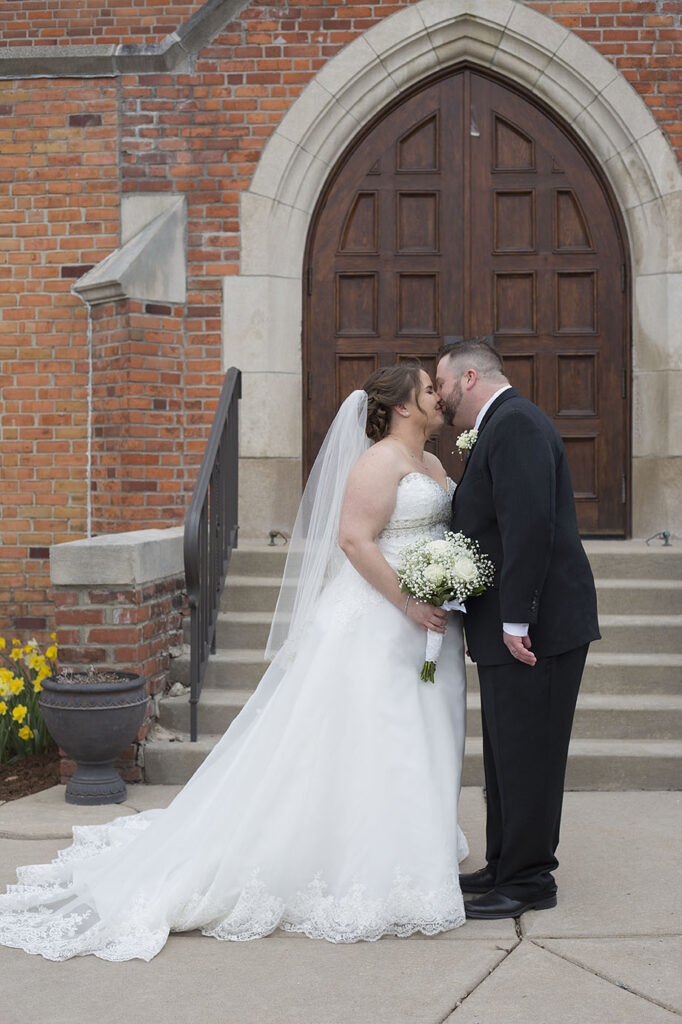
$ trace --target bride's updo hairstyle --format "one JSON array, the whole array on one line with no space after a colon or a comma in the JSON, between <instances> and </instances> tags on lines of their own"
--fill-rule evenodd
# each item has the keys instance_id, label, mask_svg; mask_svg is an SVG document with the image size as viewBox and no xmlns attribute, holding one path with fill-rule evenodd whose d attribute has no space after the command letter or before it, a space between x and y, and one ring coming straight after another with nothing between
<instances>
[{"instance_id":1,"label":"bride's updo hairstyle","mask_svg":"<svg viewBox=\"0 0 682 1024\"><path fill-rule=\"evenodd\" d=\"M371 374L364 383L363 388L368 396L366 434L374 442L379 441L388 434L391 422L391 412L394 407L409 400L413 392L415 401L419 407L418 397L421 390L420 365L414 362L405 362L392 366L378 369Z\"/></svg>"}]
</instances>

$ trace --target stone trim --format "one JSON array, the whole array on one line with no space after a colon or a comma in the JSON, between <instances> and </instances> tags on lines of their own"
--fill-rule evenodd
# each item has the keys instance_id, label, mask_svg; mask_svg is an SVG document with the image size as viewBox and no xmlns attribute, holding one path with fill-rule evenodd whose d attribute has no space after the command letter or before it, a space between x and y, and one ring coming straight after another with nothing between
<instances>
[{"instance_id":1,"label":"stone trim","mask_svg":"<svg viewBox=\"0 0 682 1024\"><path fill-rule=\"evenodd\" d=\"M65 77L106 77L130 74L188 72L195 57L215 36L247 6L250 0L208 0L185 23L158 44L78 45L7 47L0 50L0 78Z\"/></svg>"},{"instance_id":2,"label":"stone trim","mask_svg":"<svg viewBox=\"0 0 682 1024\"><path fill-rule=\"evenodd\" d=\"M123 244L81 277L71 289L90 305L127 298L183 304L186 298L186 247L187 199L185 195L149 194L145 193L139 196L122 197ZM136 224L136 233L131 233L131 220Z\"/></svg>"},{"instance_id":3,"label":"stone trim","mask_svg":"<svg viewBox=\"0 0 682 1024\"><path fill-rule=\"evenodd\" d=\"M640 386L636 375L653 361L656 369L679 372L681 351L671 324L682 290L682 173L670 145L645 103L612 63L565 27L514 0L422 0L381 21L330 59L294 102L266 144L248 190L241 195L241 242L240 275L224 279L224 363L239 365L246 379L275 364L279 374L300 374L302 272L306 243L316 203L336 161L359 132L404 90L463 60L500 73L541 99L570 125L600 162L624 219L631 259L634 391ZM634 403L633 448L634 534L645 536L660 515L658 487L670 489L674 468L670 463L679 447L672 435L675 418L667 415L661 430L660 411ZM252 437L241 446L245 469L253 459L279 461L301 452L276 451ZM644 456L639 439L656 433L658 423L657 454ZM290 421L299 410L283 408L275 382L268 397ZM646 278L655 275L656 306L639 298L653 291ZM252 338L260 333L267 347L256 350ZM278 510L274 502L262 515L276 519ZM299 482L291 475L290 505ZM679 510L667 524L682 526ZM682 505L671 493L671 510ZM253 304L254 288L261 294L260 303Z\"/></svg>"},{"instance_id":4,"label":"stone trim","mask_svg":"<svg viewBox=\"0 0 682 1024\"><path fill-rule=\"evenodd\" d=\"M50 571L52 586L83 586L136 588L162 579L184 575L183 541L184 527L175 527L164 530L153 529L105 535L54 545L50 548Z\"/></svg>"}]
</instances>

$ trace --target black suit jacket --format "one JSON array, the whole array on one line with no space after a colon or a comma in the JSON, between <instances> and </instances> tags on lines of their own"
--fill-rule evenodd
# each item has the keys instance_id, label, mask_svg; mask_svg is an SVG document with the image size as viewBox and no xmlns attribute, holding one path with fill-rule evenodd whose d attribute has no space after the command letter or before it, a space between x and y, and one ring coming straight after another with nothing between
<instances>
[{"instance_id":1,"label":"black suit jacket","mask_svg":"<svg viewBox=\"0 0 682 1024\"><path fill-rule=\"evenodd\" d=\"M494 585L481 596L466 601L467 614L463 616L469 652L473 660L485 666L515 662L502 641L502 622L528 622L532 648L538 658L560 654L599 638L596 597L592 572L578 534L572 486L563 444L553 424L539 408L511 388L497 397L482 420L477 439L453 499L453 529L477 540L496 568Z\"/></svg>"}]
</instances>

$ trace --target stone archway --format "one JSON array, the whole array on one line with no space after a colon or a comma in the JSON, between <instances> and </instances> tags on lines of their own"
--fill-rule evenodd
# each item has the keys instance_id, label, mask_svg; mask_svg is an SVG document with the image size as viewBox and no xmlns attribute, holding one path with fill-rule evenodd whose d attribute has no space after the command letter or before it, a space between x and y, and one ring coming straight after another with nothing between
<instances>
[{"instance_id":1,"label":"stone archway","mask_svg":"<svg viewBox=\"0 0 682 1024\"><path fill-rule=\"evenodd\" d=\"M244 373L242 464L242 532L248 536L291 525L300 490L301 420L301 295L305 245L316 201L334 164L359 131L398 93L438 70L464 60L498 71L544 101L575 130L599 161L618 203L629 237L633 303L633 533L638 537L662 528L682 530L682 485L676 472L682 450L673 411L682 404L674 399L682 390L682 359L675 347L675 327L680 318L682 256L679 250L682 174L669 144L645 104L612 64L568 30L513 0L423 0L377 24L334 57L305 88L268 141L248 191L241 197L241 273L224 281L224 363L240 365Z\"/></svg>"}]
</instances>

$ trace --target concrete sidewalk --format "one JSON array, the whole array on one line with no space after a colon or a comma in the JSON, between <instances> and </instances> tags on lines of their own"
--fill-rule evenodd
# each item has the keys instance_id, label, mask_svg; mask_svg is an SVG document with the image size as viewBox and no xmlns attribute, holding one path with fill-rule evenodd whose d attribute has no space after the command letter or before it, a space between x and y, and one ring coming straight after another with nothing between
<instances>
[{"instance_id":1,"label":"concrete sidewalk","mask_svg":"<svg viewBox=\"0 0 682 1024\"><path fill-rule=\"evenodd\" d=\"M278 932L263 941L225 944L196 933L171 936L165 949L151 962L107 963L90 956L56 964L0 946L0 971L6 980L3 1019L30 1024L112 1024L129 1019L180 1024L532 1024L674 1024L682 1013L682 902L679 878L682 794L675 792L575 792L566 794L557 909L526 913L519 921L469 922L462 928L435 938L384 939L376 943L336 945ZM16 865L48 861L68 842L72 824L93 824L168 803L179 787L130 786L128 803L112 808L75 808L64 804L62 786L0 806L0 887L14 881ZM460 817L472 849L465 871L482 865L484 806L480 789L463 790Z\"/></svg>"}]
</instances>

